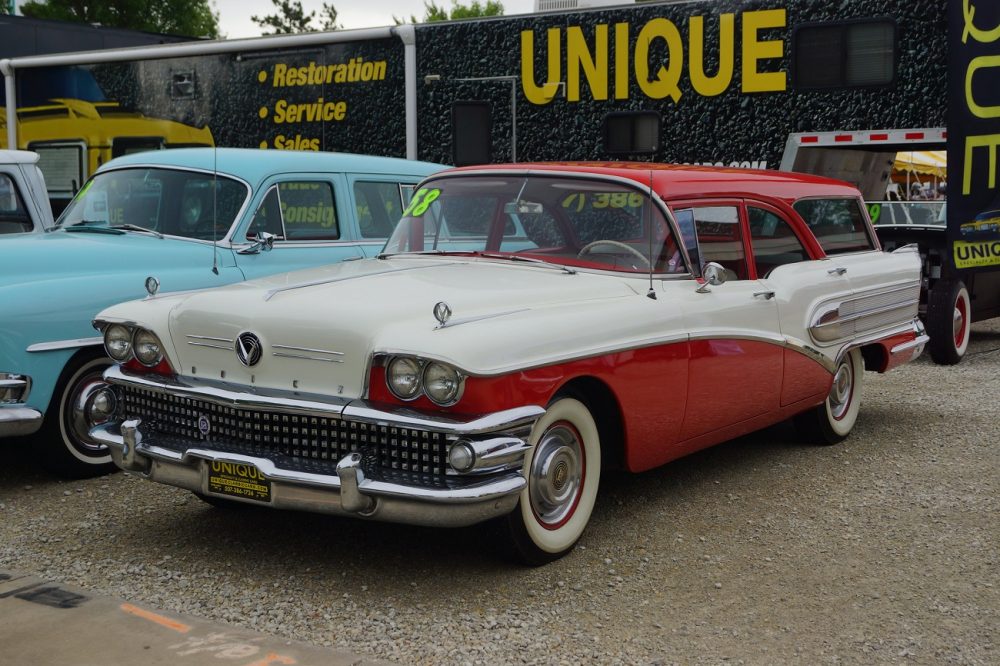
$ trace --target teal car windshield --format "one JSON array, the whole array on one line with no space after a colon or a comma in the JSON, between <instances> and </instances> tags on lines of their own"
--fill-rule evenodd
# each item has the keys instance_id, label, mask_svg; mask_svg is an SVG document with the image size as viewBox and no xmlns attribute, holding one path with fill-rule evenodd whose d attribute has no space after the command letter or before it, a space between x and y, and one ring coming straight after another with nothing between
<instances>
[{"instance_id":1,"label":"teal car windshield","mask_svg":"<svg viewBox=\"0 0 1000 666\"><path fill-rule=\"evenodd\" d=\"M249 194L249 188L238 180L210 173L160 168L136 168L115 170L96 174L77 195L59 218L56 227L73 230L96 229L146 230L160 234L203 240L217 240L226 236Z\"/></svg>"},{"instance_id":2,"label":"teal car windshield","mask_svg":"<svg viewBox=\"0 0 1000 666\"><path fill-rule=\"evenodd\" d=\"M586 268L632 273L685 273L683 254L660 207L654 204L643 191L623 183L592 178L572 178L561 176L507 174L484 176L455 176L429 181L416 191L381 256L405 253L458 253L550 263L570 268Z\"/></svg>"}]
</instances>

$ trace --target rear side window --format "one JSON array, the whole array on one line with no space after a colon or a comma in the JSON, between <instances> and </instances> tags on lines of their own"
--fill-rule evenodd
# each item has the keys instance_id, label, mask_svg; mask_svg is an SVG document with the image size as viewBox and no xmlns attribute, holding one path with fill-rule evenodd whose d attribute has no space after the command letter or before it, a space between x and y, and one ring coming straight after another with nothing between
<instances>
[{"instance_id":1,"label":"rear side window","mask_svg":"<svg viewBox=\"0 0 1000 666\"><path fill-rule=\"evenodd\" d=\"M354 184L355 201L361 237L368 239L384 239L391 235L402 213L402 197L400 185L392 182L369 182L359 181Z\"/></svg>"},{"instance_id":2,"label":"rear side window","mask_svg":"<svg viewBox=\"0 0 1000 666\"><path fill-rule=\"evenodd\" d=\"M804 220L827 255L870 250L874 249L874 243L870 235L858 202L852 199L805 199L795 203L794 208Z\"/></svg>"},{"instance_id":3,"label":"rear side window","mask_svg":"<svg viewBox=\"0 0 1000 666\"><path fill-rule=\"evenodd\" d=\"M757 274L759 278L767 277L771 271L779 266L808 260L808 254L789 224L773 212L754 207L748 207L747 211L751 237L751 245L754 255Z\"/></svg>"}]
</instances>

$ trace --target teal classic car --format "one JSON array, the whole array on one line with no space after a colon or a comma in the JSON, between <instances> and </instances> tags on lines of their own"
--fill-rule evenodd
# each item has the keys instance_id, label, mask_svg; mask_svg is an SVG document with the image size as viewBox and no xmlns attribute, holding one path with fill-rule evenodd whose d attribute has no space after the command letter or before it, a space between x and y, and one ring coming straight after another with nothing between
<instances>
[{"instance_id":1,"label":"teal classic car","mask_svg":"<svg viewBox=\"0 0 1000 666\"><path fill-rule=\"evenodd\" d=\"M90 325L95 314L111 304L155 293L203 289L306 267L377 255L408 201L414 184L443 166L407 160L343 154L230 149L193 148L135 154L109 161L84 185L48 234L20 234L0 242L0 437L32 435L27 443L46 470L70 478L90 476L113 469L108 450L92 441L87 433L114 409L101 398L102 373L109 364L100 339ZM195 344L219 344L208 339Z\"/></svg>"}]
</instances>

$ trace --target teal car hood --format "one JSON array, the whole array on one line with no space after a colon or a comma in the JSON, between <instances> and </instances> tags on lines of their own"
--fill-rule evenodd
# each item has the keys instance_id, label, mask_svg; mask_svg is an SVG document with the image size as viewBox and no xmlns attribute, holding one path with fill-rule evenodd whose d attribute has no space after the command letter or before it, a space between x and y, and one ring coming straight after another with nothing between
<instances>
[{"instance_id":1,"label":"teal car hood","mask_svg":"<svg viewBox=\"0 0 1000 666\"><path fill-rule=\"evenodd\" d=\"M50 280L64 280L99 275L105 276L142 273L154 275L163 270L170 271L200 269L211 271L213 264L213 245L208 243L172 238L161 238L141 232L126 232L122 233L93 231L78 232L54 231L49 233L33 235L8 240L0 245L0 288L21 284L34 284ZM225 246L214 250L219 266L233 266L232 252ZM164 290L171 286L164 283ZM141 281L135 287L141 289Z\"/></svg>"}]
</instances>

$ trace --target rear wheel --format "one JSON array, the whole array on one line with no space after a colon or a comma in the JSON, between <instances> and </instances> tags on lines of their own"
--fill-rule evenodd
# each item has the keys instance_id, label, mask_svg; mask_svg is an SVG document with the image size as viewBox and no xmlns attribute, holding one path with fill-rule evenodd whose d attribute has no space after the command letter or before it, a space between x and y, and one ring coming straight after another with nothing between
<instances>
[{"instance_id":1,"label":"rear wheel","mask_svg":"<svg viewBox=\"0 0 1000 666\"><path fill-rule=\"evenodd\" d=\"M510 535L518 559L528 565L537 566L560 558L572 549L588 524L596 499L601 469L601 452L597 426L590 412L581 401L563 396L555 400L535 425L531 436L532 450L525 461L524 472L528 482L515 509L507 518Z\"/></svg>"},{"instance_id":2,"label":"rear wheel","mask_svg":"<svg viewBox=\"0 0 1000 666\"><path fill-rule=\"evenodd\" d=\"M929 295L927 306L927 331L930 338L928 348L933 361L938 364L945 365L957 364L965 354L969 342L971 318L971 304L968 291L963 282L955 279L942 279L936 283Z\"/></svg>"},{"instance_id":3,"label":"rear wheel","mask_svg":"<svg viewBox=\"0 0 1000 666\"><path fill-rule=\"evenodd\" d=\"M88 356L71 362L65 370L46 413L43 427L35 437L33 445L38 452L40 464L48 471L64 478L77 479L93 477L108 473L115 469L108 448L91 440L89 430L96 425L91 417L94 398L106 385L103 379L103 373L112 362L104 357Z\"/></svg>"},{"instance_id":4,"label":"rear wheel","mask_svg":"<svg viewBox=\"0 0 1000 666\"><path fill-rule=\"evenodd\" d=\"M823 445L831 445L843 441L850 433L856 423L860 407L864 368L863 358L860 349L853 349L840 360L836 369L829 393L822 404L795 417L795 424L800 433L812 442Z\"/></svg>"}]
</instances>

